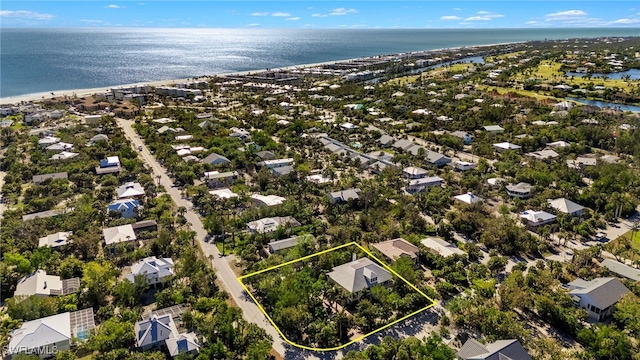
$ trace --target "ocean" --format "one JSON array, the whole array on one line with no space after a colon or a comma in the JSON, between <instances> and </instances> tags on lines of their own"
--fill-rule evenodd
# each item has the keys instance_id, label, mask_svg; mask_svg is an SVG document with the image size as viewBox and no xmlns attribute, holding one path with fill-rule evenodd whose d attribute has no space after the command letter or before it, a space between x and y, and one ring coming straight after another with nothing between
<instances>
[{"instance_id":1,"label":"ocean","mask_svg":"<svg viewBox=\"0 0 640 360\"><path fill-rule=\"evenodd\" d=\"M93 28L85 29L0 29L0 98L43 92L113 86L122 84L192 77L242 71L257 70L312 63L341 60L374 55L455 47L533 40L617 36L637 36L640 32L638 28L558 29L399 29L372 30L264 29L150 29Z\"/></svg>"}]
</instances>

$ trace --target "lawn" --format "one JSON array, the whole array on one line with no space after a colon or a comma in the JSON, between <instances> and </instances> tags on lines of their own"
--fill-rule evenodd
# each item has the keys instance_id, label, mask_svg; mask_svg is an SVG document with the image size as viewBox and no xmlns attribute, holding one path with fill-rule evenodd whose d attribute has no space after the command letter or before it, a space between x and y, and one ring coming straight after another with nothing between
<instances>
[{"instance_id":1,"label":"lawn","mask_svg":"<svg viewBox=\"0 0 640 360\"><path fill-rule=\"evenodd\" d=\"M524 96L535 98L536 100L549 99L557 99L552 96L543 95L539 94L534 91L524 90L518 90L509 88L490 86L480 87L481 90L489 92L495 90L500 94L513 93L518 94Z\"/></svg>"},{"instance_id":2,"label":"lawn","mask_svg":"<svg viewBox=\"0 0 640 360\"><path fill-rule=\"evenodd\" d=\"M493 62L497 60L505 60L513 56L513 57L517 57L526 53L526 51L516 51L518 52L513 52L495 56L491 56L486 58L486 62Z\"/></svg>"}]
</instances>

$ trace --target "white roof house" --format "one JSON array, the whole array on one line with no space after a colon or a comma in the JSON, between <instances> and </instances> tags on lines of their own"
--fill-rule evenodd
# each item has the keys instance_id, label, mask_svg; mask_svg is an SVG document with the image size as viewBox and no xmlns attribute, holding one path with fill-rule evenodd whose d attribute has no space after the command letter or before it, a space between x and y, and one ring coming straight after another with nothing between
<instances>
[{"instance_id":1,"label":"white roof house","mask_svg":"<svg viewBox=\"0 0 640 360\"><path fill-rule=\"evenodd\" d=\"M413 166L410 166L403 169L403 175L407 178L412 179L416 179L426 177L428 173L428 171L422 168Z\"/></svg>"},{"instance_id":2,"label":"white roof house","mask_svg":"<svg viewBox=\"0 0 640 360\"><path fill-rule=\"evenodd\" d=\"M238 194L235 193L228 188L224 188L220 189L209 191L209 194L213 195L221 199L228 199L234 197L238 197Z\"/></svg>"},{"instance_id":3,"label":"white roof house","mask_svg":"<svg viewBox=\"0 0 640 360\"><path fill-rule=\"evenodd\" d=\"M79 155L79 153L64 151L60 152L60 153L52 155L50 159L53 160L64 160L71 159Z\"/></svg>"},{"instance_id":4,"label":"white roof house","mask_svg":"<svg viewBox=\"0 0 640 360\"><path fill-rule=\"evenodd\" d=\"M473 204L484 201L483 200L483 199L477 196L470 192L468 192L468 193L455 196L454 198L458 200L467 204Z\"/></svg>"},{"instance_id":5,"label":"white roof house","mask_svg":"<svg viewBox=\"0 0 640 360\"><path fill-rule=\"evenodd\" d=\"M437 254L441 255L443 257L448 257L454 255L462 255L466 253L457 247L444 240L440 238L432 237L423 239L420 241L422 245L428 248Z\"/></svg>"},{"instance_id":6,"label":"white roof house","mask_svg":"<svg viewBox=\"0 0 640 360\"><path fill-rule=\"evenodd\" d=\"M131 273L127 274L126 277L129 281L134 282L135 276L144 275L146 278L148 284L153 285L160 283L166 278L171 276L175 273L173 269L174 265L172 258L161 258L159 259L154 256L142 259L131 266Z\"/></svg>"},{"instance_id":7,"label":"white roof house","mask_svg":"<svg viewBox=\"0 0 640 360\"><path fill-rule=\"evenodd\" d=\"M169 353L172 357L175 357L182 353L191 354L197 353L200 349L200 345L195 334L196 333L186 333L182 334L179 334L176 338L172 338L165 340L166 345Z\"/></svg>"},{"instance_id":8,"label":"white roof house","mask_svg":"<svg viewBox=\"0 0 640 360\"><path fill-rule=\"evenodd\" d=\"M572 297L575 303L586 310L590 318L597 321L601 321L613 313L614 305L629 291L620 280L613 278L598 278L588 281L579 278L567 284L570 290L569 293Z\"/></svg>"},{"instance_id":9,"label":"white roof house","mask_svg":"<svg viewBox=\"0 0 640 360\"><path fill-rule=\"evenodd\" d=\"M39 140L38 139L38 144L42 147L46 147L53 144L60 142L61 139L57 137L51 136L47 136L43 138Z\"/></svg>"},{"instance_id":10,"label":"white roof house","mask_svg":"<svg viewBox=\"0 0 640 360\"><path fill-rule=\"evenodd\" d=\"M526 210L520 214L520 218L527 221L529 226L535 227L547 224L552 222L556 220L556 216L552 214L542 211Z\"/></svg>"},{"instance_id":11,"label":"white roof house","mask_svg":"<svg viewBox=\"0 0 640 360\"><path fill-rule=\"evenodd\" d=\"M119 199L139 196L144 195L145 192L143 187L139 183L133 182L129 182L121 186L116 189L117 196Z\"/></svg>"},{"instance_id":12,"label":"white roof house","mask_svg":"<svg viewBox=\"0 0 640 360\"><path fill-rule=\"evenodd\" d=\"M62 293L62 287L63 289L62 281L59 276L51 275L47 275L46 270L38 270L19 280L16 286L16 289L14 293L14 297L21 296L28 297L34 295L40 296L59 295Z\"/></svg>"},{"instance_id":13,"label":"white roof house","mask_svg":"<svg viewBox=\"0 0 640 360\"><path fill-rule=\"evenodd\" d=\"M286 198L275 195L270 195L252 194L251 199L255 202L260 205L269 206L273 206L282 204L286 199Z\"/></svg>"},{"instance_id":14,"label":"white roof house","mask_svg":"<svg viewBox=\"0 0 640 360\"><path fill-rule=\"evenodd\" d=\"M95 328L95 322L92 308L88 308L82 310L54 315L23 323L21 327L12 332L7 349L7 354L12 355L20 353L34 354L38 354L42 357L53 356L57 351L68 350L70 347L71 338L75 338L81 340L86 339L86 332Z\"/></svg>"},{"instance_id":15,"label":"white roof house","mask_svg":"<svg viewBox=\"0 0 640 360\"><path fill-rule=\"evenodd\" d=\"M138 322L134 325L134 331L136 335L136 346L142 350L146 350L159 347L166 342L165 340L178 337L179 335L175 322L170 314L166 314L161 316L153 315L149 319Z\"/></svg>"},{"instance_id":16,"label":"white roof house","mask_svg":"<svg viewBox=\"0 0 640 360\"><path fill-rule=\"evenodd\" d=\"M283 226L288 226L295 227L300 226L300 223L294 218L290 216L284 217L272 217L264 218L253 221L247 223L247 229L252 233L269 233L275 231L278 227Z\"/></svg>"},{"instance_id":17,"label":"white roof house","mask_svg":"<svg viewBox=\"0 0 640 360\"><path fill-rule=\"evenodd\" d=\"M128 225L124 225L113 227L103 229L103 234L105 241L105 245L110 245L122 242L135 241L137 238L133 228L131 224L126 224Z\"/></svg>"},{"instance_id":18,"label":"white roof house","mask_svg":"<svg viewBox=\"0 0 640 360\"><path fill-rule=\"evenodd\" d=\"M507 142L503 142L501 143L497 143L493 144L493 147L498 151L514 150L518 150L521 149L521 146L517 145Z\"/></svg>"},{"instance_id":19,"label":"white roof house","mask_svg":"<svg viewBox=\"0 0 640 360\"><path fill-rule=\"evenodd\" d=\"M59 232L52 234L48 235L39 239L39 247L43 247L47 246L53 248L60 247L58 246L63 246L69 243L69 237L74 233L70 232Z\"/></svg>"},{"instance_id":20,"label":"white roof house","mask_svg":"<svg viewBox=\"0 0 640 360\"><path fill-rule=\"evenodd\" d=\"M100 161L100 165L101 167L105 167L120 166L120 161L118 156L110 156Z\"/></svg>"},{"instance_id":21,"label":"white roof house","mask_svg":"<svg viewBox=\"0 0 640 360\"><path fill-rule=\"evenodd\" d=\"M70 316L68 312L23 323L20 328L12 332L8 347L8 354L27 353L31 351L40 351L45 355L53 355L58 350L65 350L70 348L70 341L72 337Z\"/></svg>"}]
</instances>

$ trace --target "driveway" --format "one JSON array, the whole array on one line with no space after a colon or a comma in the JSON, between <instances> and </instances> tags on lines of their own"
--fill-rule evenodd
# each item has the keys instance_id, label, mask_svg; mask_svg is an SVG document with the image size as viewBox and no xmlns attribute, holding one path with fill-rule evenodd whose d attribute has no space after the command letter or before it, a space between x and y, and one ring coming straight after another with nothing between
<instances>
[{"instance_id":1,"label":"driveway","mask_svg":"<svg viewBox=\"0 0 640 360\"><path fill-rule=\"evenodd\" d=\"M152 170L154 180L159 174L161 183L178 207L183 205L187 210L185 217L191 225L192 230L196 232L196 237L206 257L210 258L215 269L217 277L222 283L225 289L243 311L243 317L248 321L256 324L265 330L273 339L273 348L280 354L285 354L285 344L274 327L269 322L250 297L246 296L243 289L232 270L228 257L221 256L216 246L205 241L207 233L191 202L182 197L181 190L173 186L173 182L166 173L166 171L152 155L144 143L137 135L132 127L135 121L117 119L117 124L123 129L125 136L129 139L139 155ZM142 151L137 151L138 145L142 145Z\"/></svg>"}]
</instances>

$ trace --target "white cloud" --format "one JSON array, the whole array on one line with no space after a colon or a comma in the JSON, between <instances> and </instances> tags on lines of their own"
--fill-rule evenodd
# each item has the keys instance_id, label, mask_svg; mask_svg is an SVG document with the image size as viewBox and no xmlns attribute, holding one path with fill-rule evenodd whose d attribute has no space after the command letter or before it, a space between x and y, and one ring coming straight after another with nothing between
<instances>
[{"instance_id":1,"label":"white cloud","mask_svg":"<svg viewBox=\"0 0 640 360\"><path fill-rule=\"evenodd\" d=\"M101 23L104 21L100 20L89 20L83 19L78 21L81 21L79 22L90 23Z\"/></svg>"},{"instance_id":2,"label":"white cloud","mask_svg":"<svg viewBox=\"0 0 640 360\"><path fill-rule=\"evenodd\" d=\"M257 27L261 25L258 23L250 23L252 24L248 24L245 26L250 27Z\"/></svg>"},{"instance_id":3,"label":"white cloud","mask_svg":"<svg viewBox=\"0 0 640 360\"><path fill-rule=\"evenodd\" d=\"M46 14L35 12L23 10L11 11L13 10L0 10L0 17L7 18L21 18L25 19L46 20L52 20L55 16L51 14Z\"/></svg>"},{"instance_id":4,"label":"white cloud","mask_svg":"<svg viewBox=\"0 0 640 360\"><path fill-rule=\"evenodd\" d=\"M532 25L539 24L539 22L537 21L528 21L526 22L525 23L525 24Z\"/></svg>"},{"instance_id":5,"label":"white cloud","mask_svg":"<svg viewBox=\"0 0 640 360\"><path fill-rule=\"evenodd\" d=\"M290 17L291 15L290 13L286 12L275 12L271 14L271 16L278 17Z\"/></svg>"},{"instance_id":6,"label":"white cloud","mask_svg":"<svg viewBox=\"0 0 640 360\"><path fill-rule=\"evenodd\" d=\"M443 16L439 18L441 19L439 20L447 21L460 20L461 18L457 16Z\"/></svg>"},{"instance_id":7,"label":"white cloud","mask_svg":"<svg viewBox=\"0 0 640 360\"><path fill-rule=\"evenodd\" d=\"M105 7L105 8L112 9L118 9L125 8L124 6L114 5L116 4L111 4L106 6Z\"/></svg>"},{"instance_id":8,"label":"white cloud","mask_svg":"<svg viewBox=\"0 0 640 360\"><path fill-rule=\"evenodd\" d=\"M505 16L501 14L498 14L486 11L478 11L477 13L478 15L465 18L464 20L465 22L474 21L489 21L496 18L501 18Z\"/></svg>"},{"instance_id":9,"label":"white cloud","mask_svg":"<svg viewBox=\"0 0 640 360\"><path fill-rule=\"evenodd\" d=\"M301 19L300 17L291 17L286 19L288 21L297 21Z\"/></svg>"},{"instance_id":10,"label":"white cloud","mask_svg":"<svg viewBox=\"0 0 640 360\"><path fill-rule=\"evenodd\" d=\"M454 8L451 10L457 11L461 11L462 9L458 7Z\"/></svg>"},{"instance_id":11,"label":"white cloud","mask_svg":"<svg viewBox=\"0 0 640 360\"><path fill-rule=\"evenodd\" d=\"M334 8L329 15L336 16L346 15L351 13L352 14L357 13L357 10L352 8L351 9L341 8Z\"/></svg>"},{"instance_id":12,"label":"white cloud","mask_svg":"<svg viewBox=\"0 0 640 360\"><path fill-rule=\"evenodd\" d=\"M310 16L314 17L326 17L329 15L323 14L315 13Z\"/></svg>"},{"instance_id":13,"label":"white cloud","mask_svg":"<svg viewBox=\"0 0 640 360\"><path fill-rule=\"evenodd\" d=\"M635 24L640 23L640 19L632 19L626 18L623 18L610 22L610 24Z\"/></svg>"},{"instance_id":14,"label":"white cloud","mask_svg":"<svg viewBox=\"0 0 640 360\"><path fill-rule=\"evenodd\" d=\"M267 12L255 12L250 15L252 16L267 16L271 13Z\"/></svg>"},{"instance_id":15,"label":"white cloud","mask_svg":"<svg viewBox=\"0 0 640 360\"><path fill-rule=\"evenodd\" d=\"M566 11L562 11L545 15L545 19L548 21L554 21L569 20L579 18L583 18L587 16L588 15L585 11L581 10L568 10Z\"/></svg>"}]
</instances>

